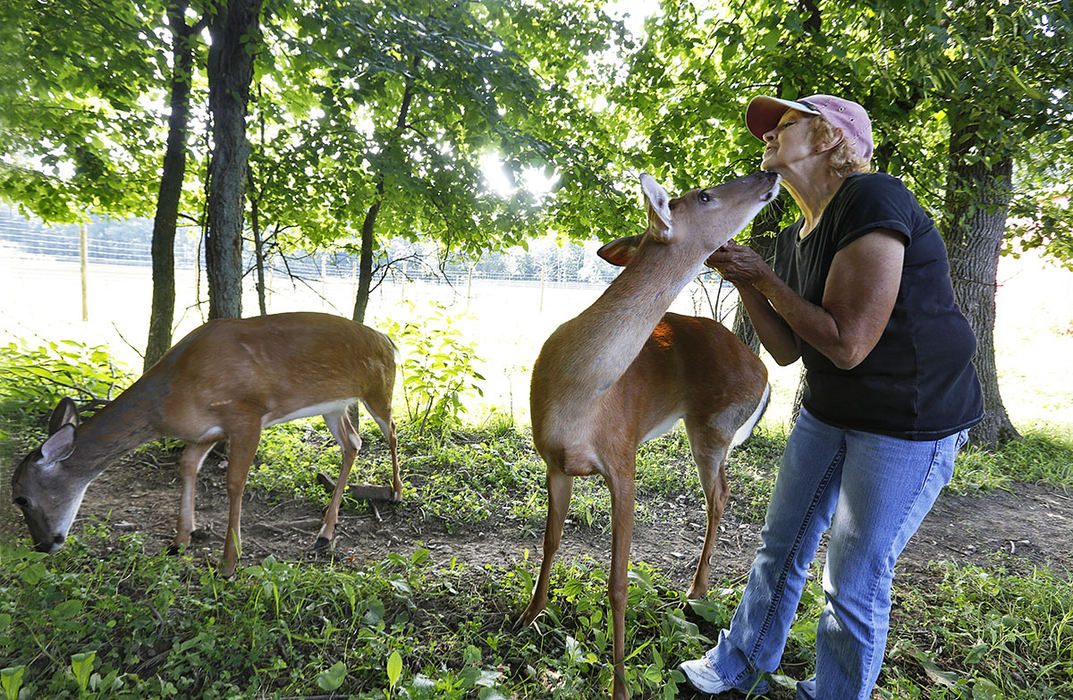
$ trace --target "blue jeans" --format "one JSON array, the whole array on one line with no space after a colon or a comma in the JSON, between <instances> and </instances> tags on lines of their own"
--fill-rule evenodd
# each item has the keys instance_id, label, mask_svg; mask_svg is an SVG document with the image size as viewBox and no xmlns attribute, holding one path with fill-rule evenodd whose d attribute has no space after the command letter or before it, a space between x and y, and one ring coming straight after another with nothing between
<instances>
[{"instance_id":1,"label":"blue jeans","mask_svg":"<svg viewBox=\"0 0 1073 700\"><path fill-rule=\"evenodd\" d=\"M729 629L721 632L717 645L706 653L708 660L729 684L745 690L751 687L761 672L774 672L779 666L788 633L823 532L831 528L823 579L826 604L817 625L816 676L797 684L797 698L832 700L869 699L882 665L887 637L895 561L953 475L954 457L967 438L966 430L935 441L911 441L864 432L843 430L823 423L802 408L784 453L748 582Z\"/></svg>"}]
</instances>

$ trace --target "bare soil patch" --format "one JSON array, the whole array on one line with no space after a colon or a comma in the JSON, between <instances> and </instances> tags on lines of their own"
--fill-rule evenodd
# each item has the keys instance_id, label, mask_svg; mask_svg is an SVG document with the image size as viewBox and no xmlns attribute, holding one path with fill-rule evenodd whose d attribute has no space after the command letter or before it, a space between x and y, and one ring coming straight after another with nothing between
<instances>
[{"instance_id":1,"label":"bare soil patch","mask_svg":"<svg viewBox=\"0 0 1073 700\"><path fill-rule=\"evenodd\" d=\"M899 561L898 576L905 579L920 575L928 562L948 562L1029 570L1043 566L1073 576L1073 495L1031 484L1018 484L1010 490L975 496L942 495ZM543 524L519 521L488 522L460 527L430 514L419 501L407 500L400 505L372 504L362 509L342 509L335 537L334 556L356 566L383 559L390 551L409 556L417 548L429 548L436 563L447 564L452 559L471 568L512 564L526 557L538 564L542 555ZM90 486L74 529L90 519L107 520L116 531L139 531L150 553L168 547L174 534L180 486L175 468L149 467L129 459L110 467ZM311 550L323 512L318 504L247 489L243 507L243 564L259 561L267 556L296 561L316 559ZM636 522L631 560L645 562L664 571L675 585L685 589L691 580L704 533L703 503L678 500L648 501L649 521ZM197 560L217 560L222 550L228 505L224 483L225 462L209 458L198 481L197 528L190 552ZM732 502L724 516L713 559L713 579L746 577L759 539L760 524L737 519ZM604 566L609 560L610 534L599 529L568 522L558 558L588 557Z\"/></svg>"}]
</instances>

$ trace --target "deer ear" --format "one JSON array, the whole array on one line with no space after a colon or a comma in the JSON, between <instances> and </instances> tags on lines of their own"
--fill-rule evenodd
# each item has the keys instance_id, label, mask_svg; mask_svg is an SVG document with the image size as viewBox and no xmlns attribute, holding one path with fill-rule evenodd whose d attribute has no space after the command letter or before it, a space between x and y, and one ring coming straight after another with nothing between
<instances>
[{"instance_id":1,"label":"deer ear","mask_svg":"<svg viewBox=\"0 0 1073 700\"><path fill-rule=\"evenodd\" d=\"M74 442L75 430L73 424L67 424L62 426L46 440L41 449L43 463L50 466L69 457L74 452Z\"/></svg>"},{"instance_id":2,"label":"deer ear","mask_svg":"<svg viewBox=\"0 0 1073 700\"><path fill-rule=\"evenodd\" d=\"M60 401L52 413L49 420L49 435L54 434L62 427L66 425L78 426L80 422L80 418L77 407L74 401L68 397L64 397Z\"/></svg>"},{"instance_id":3,"label":"deer ear","mask_svg":"<svg viewBox=\"0 0 1073 700\"><path fill-rule=\"evenodd\" d=\"M597 252L597 255L606 261L617 266L626 266L633 258L643 238L644 233L621 238L603 245Z\"/></svg>"},{"instance_id":4,"label":"deer ear","mask_svg":"<svg viewBox=\"0 0 1073 700\"><path fill-rule=\"evenodd\" d=\"M663 240L669 240L672 223L672 218L669 205L670 197L664 189L647 173L642 173L640 177L642 188L648 204L648 214L650 224L656 224L662 231L659 237Z\"/></svg>"}]
</instances>

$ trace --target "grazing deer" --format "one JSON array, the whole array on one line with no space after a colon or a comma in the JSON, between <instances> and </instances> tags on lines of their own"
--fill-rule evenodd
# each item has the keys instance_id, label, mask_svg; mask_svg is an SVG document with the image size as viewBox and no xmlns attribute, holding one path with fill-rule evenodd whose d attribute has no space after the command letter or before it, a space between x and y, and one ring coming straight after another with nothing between
<instances>
[{"instance_id":1,"label":"grazing deer","mask_svg":"<svg viewBox=\"0 0 1073 700\"><path fill-rule=\"evenodd\" d=\"M769 393L766 369L758 358L730 332L714 321L664 313L683 287L693 279L708 256L739 232L779 191L779 175L765 171L715 187L695 190L673 199L646 173L640 179L648 204L648 229L642 234L614 241L601 248L601 257L626 266L598 300L578 316L560 326L546 341L532 370L531 405L534 444L547 466L548 508L540 574L520 623L528 626L546 606L551 563L558 548L575 476L602 475L610 489L612 508L612 551L608 590L612 610L614 651L614 698L629 697L623 673L628 560L634 519L636 451L640 443L664 433L682 416L707 502L707 532L689 596L701 597L707 590L711 551L728 493L724 462L731 447L748 437L764 410Z\"/></svg>"},{"instance_id":2,"label":"grazing deer","mask_svg":"<svg viewBox=\"0 0 1073 700\"><path fill-rule=\"evenodd\" d=\"M196 478L205 457L216 442L227 437L230 443L226 482L230 505L222 573L232 575L240 556L240 521L242 497L263 427L320 414L343 451L340 475L314 546L319 549L330 544L350 469L362 442L346 413L349 405L361 399L387 439L393 465L393 499L402 500L395 427L390 414L395 373L395 347L388 337L363 325L330 314L298 312L243 319L213 320L194 330L173 347L138 380L94 416L80 424L74 401L65 397L51 414L48 439L17 466L12 477L12 500L22 511L38 551L51 552L63 544L89 484L114 460L146 442L166 435L186 442L180 462L182 492L174 548L188 546L194 526Z\"/></svg>"}]
</instances>

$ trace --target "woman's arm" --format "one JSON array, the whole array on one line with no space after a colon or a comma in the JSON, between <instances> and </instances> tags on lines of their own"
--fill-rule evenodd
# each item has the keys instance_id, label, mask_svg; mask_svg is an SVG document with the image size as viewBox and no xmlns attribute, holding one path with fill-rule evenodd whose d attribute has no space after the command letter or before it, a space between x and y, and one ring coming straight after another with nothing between
<instances>
[{"instance_id":1,"label":"woman's arm","mask_svg":"<svg viewBox=\"0 0 1073 700\"><path fill-rule=\"evenodd\" d=\"M765 347L780 364L788 364L800 355L796 340L801 339L822 353L841 369L850 369L860 363L876 345L888 321L898 294L905 248L902 235L890 230L880 229L863 236L836 253L828 273L822 305L811 304L791 289L750 249L730 243L707 261L738 287L747 310ZM783 323L781 328L772 318L776 315ZM789 351L793 339L794 353Z\"/></svg>"},{"instance_id":2,"label":"woman's arm","mask_svg":"<svg viewBox=\"0 0 1073 700\"><path fill-rule=\"evenodd\" d=\"M801 357L800 347L798 337L771 305L766 297L751 285L743 284L736 286L746 310L761 342L779 365L784 366L791 364Z\"/></svg>"}]
</instances>

